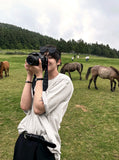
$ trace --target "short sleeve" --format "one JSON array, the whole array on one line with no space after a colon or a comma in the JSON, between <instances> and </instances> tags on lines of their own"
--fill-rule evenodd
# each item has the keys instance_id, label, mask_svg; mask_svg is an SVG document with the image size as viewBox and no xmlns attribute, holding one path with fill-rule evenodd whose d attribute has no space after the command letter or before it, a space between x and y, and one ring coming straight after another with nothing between
<instances>
[{"instance_id":1,"label":"short sleeve","mask_svg":"<svg viewBox=\"0 0 119 160\"><path fill-rule=\"evenodd\" d=\"M73 85L71 81L69 80L71 79L60 79L62 80L58 80L52 87L49 88L47 92L43 92L43 99L45 107L46 113L46 115L50 113L54 110L59 106L61 106L62 103L62 106L65 102L65 104L68 103L72 95L73 91Z\"/></svg>"}]
</instances>

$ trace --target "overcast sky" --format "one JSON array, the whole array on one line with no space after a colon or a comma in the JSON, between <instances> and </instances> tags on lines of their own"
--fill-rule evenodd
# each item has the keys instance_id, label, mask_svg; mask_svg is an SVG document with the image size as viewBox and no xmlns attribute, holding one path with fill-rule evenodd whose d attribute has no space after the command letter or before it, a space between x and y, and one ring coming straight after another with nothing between
<instances>
[{"instance_id":1,"label":"overcast sky","mask_svg":"<svg viewBox=\"0 0 119 160\"><path fill-rule=\"evenodd\" d=\"M61 38L67 41L72 39L77 40L81 39L88 43L95 43L107 45L107 44L112 48L119 50L119 0L0 0L0 22L5 23L12 24L22 28L37 32L43 35L46 35L59 40Z\"/></svg>"}]
</instances>

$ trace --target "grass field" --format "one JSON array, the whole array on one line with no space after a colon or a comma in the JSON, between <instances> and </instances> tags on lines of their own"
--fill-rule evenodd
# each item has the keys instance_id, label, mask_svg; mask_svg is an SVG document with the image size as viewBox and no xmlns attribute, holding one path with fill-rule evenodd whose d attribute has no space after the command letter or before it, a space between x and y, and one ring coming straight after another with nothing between
<instances>
[{"instance_id":1,"label":"grass field","mask_svg":"<svg viewBox=\"0 0 119 160\"><path fill-rule=\"evenodd\" d=\"M62 142L62 146L61 151L62 151L61 158L63 160L118 160L119 158L119 95L119 89L117 86L115 92L110 92L110 84L109 80L105 80L98 78L97 81L98 90L94 90L93 82L90 90L87 89L89 80L85 80L85 75L88 67L99 64L100 65L109 66L111 65L115 67L119 70L119 59L104 58L102 57L90 56L90 59L87 63L85 60L85 56L81 54L79 60L75 59L74 61L78 61L83 64L82 80L80 82L78 73L76 71L71 73L73 81L74 88L74 92L69 104L68 109L63 119L59 133L61 137ZM24 62L26 58L26 55L10 55L0 54L0 61L8 60L10 63L10 76L6 78L0 79L0 143L0 160L12 160L13 155L14 145L18 135L17 127L22 118L25 116L19 105L21 95L25 80L26 74L24 67ZM72 55L64 54L62 56L62 63L71 62Z\"/></svg>"}]
</instances>

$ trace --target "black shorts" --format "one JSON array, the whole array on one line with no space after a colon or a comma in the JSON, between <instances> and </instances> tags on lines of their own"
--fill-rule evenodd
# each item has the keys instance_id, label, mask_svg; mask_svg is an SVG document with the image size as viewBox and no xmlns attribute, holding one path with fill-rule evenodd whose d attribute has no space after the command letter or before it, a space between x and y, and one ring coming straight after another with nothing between
<instances>
[{"instance_id":1,"label":"black shorts","mask_svg":"<svg viewBox=\"0 0 119 160\"><path fill-rule=\"evenodd\" d=\"M14 155L13 160L55 160L54 155L54 154L50 152L51 151L47 148L48 147L38 142L32 141L24 138L24 134L21 134L18 138L15 145L14 151Z\"/></svg>"}]
</instances>

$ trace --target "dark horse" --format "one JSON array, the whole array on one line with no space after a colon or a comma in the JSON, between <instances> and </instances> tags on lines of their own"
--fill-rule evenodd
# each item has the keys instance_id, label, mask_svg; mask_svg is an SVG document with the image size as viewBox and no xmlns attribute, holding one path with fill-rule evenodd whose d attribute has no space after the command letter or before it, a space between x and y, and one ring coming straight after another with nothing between
<instances>
[{"instance_id":1,"label":"dark horse","mask_svg":"<svg viewBox=\"0 0 119 160\"><path fill-rule=\"evenodd\" d=\"M80 76L80 81L82 79L81 74L81 73L83 70L83 64L77 63L79 62L75 62L73 63L68 63L64 64L60 71L60 73L66 74L64 73L67 72L68 72L70 78L72 79L71 76L70 72L72 72L76 70L78 71Z\"/></svg>"},{"instance_id":2,"label":"dark horse","mask_svg":"<svg viewBox=\"0 0 119 160\"><path fill-rule=\"evenodd\" d=\"M88 68L86 76L86 79L88 79L89 74L92 73L92 76L89 82L88 89L90 89L90 86L93 79L94 83L95 89L98 89L96 85L96 81L98 76L104 79L108 79L110 80L111 90L112 92L115 91L116 85L116 81L113 79L117 79L118 83L118 88L119 86L119 71L115 68L111 66L110 67L106 67L98 65L94 65L96 66L90 67ZM113 86L114 83L114 88Z\"/></svg>"},{"instance_id":3,"label":"dark horse","mask_svg":"<svg viewBox=\"0 0 119 160\"><path fill-rule=\"evenodd\" d=\"M0 62L0 79L3 78L3 71L5 71L5 77L9 76L9 62L7 61L2 61L4 62Z\"/></svg>"}]
</instances>

